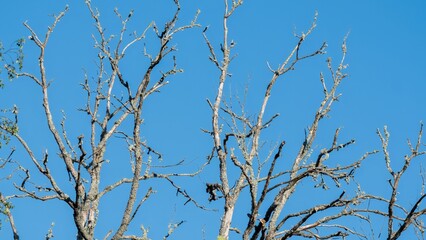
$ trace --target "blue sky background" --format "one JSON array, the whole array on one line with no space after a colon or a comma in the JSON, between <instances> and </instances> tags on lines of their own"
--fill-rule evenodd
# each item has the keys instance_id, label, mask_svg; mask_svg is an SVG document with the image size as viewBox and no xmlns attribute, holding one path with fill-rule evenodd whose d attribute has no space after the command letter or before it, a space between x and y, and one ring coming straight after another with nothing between
<instances>
[{"instance_id":1,"label":"blue sky background","mask_svg":"<svg viewBox=\"0 0 426 240\"><path fill-rule=\"evenodd\" d=\"M325 60L330 55L337 64L341 55L340 46L345 35L349 33L347 58L349 78L341 84L342 97L320 128L315 150L328 147L331 143L335 128L342 127L341 142L354 138L358 142L336 158L335 162L356 160L366 152L381 147L375 130L387 125L391 134L390 149L395 166L400 166L404 154L408 153L406 138L415 139L420 121L425 120L426 84L426 2L422 1L300 1L267 0L263 1L246 1L229 22L230 36L237 44L233 51L237 56L230 68L232 75L225 89L226 97L242 95L248 85L246 112L253 115L259 110L265 87L271 76L266 63L276 67L282 62L297 41L292 34L304 31L310 26L316 9L319 13L317 28L307 41L303 51L308 52L317 49L325 40L328 44L327 55L307 60L296 66L296 70L283 77L275 87L266 117L278 112L282 114L266 132L263 139L267 150L283 139L287 141L282 158L290 162L304 138L304 130L311 122L323 94L318 73L327 71ZM164 162L169 163L185 160L184 166L176 170L180 172L195 171L205 160L212 147L211 138L199 130L211 128L211 113L205 99L215 97L219 73L208 59L209 53L201 34L202 28L182 32L172 40L179 50L176 54L179 66L186 71L170 79L170 83L146 102L143 138L164 155ZM5 1L0 9L0 39L7 48L15 40L30 35L21 23L27 21L41 37L53 20L49 15L61 11L68 3L70 10L54 31L46 52L46 66L49 79L53 81L50 90L50 97L55 119L59 120L63 109L67 116L67 131L73 139L87 130L87 117L75 110L85 105L85 95L79 85L83 80L85 70L90 77L96 76L96 53L91 36L96 31L83 1ZM214 239L217 233L220 212L204 212L189 204L183 208L184 199L176 196L173 189L161 182L153 181L143 184L143 191L152 185L158 192L145 204L130 231L137 234L140 223L151 230L149 236L153 239L159 239L167 233L167 224L183 220L187 221L176 232L173 239ZM53 156L57 151L48 132L41 110L41 92L34 83L27 79L19 79L7 83L0 95L1 108L17 105L20 110L20 133L40 157L46 148ZM15 200L14 214L22 239L40 239L45 235L51 223L55 222L54 232L57 239L72 239L75 232L70 211L64 204L56 201L45 203L23 200ZM92 1L101 13L101 18L108 34L117 34L118 21L113 12L115 5L125 17L130 9L135 9L134 18L128 26L129 33L135 30L140 33L153 20L160 26L173 15L173 1ZM189 23L198 9L202 10L198 22L204 26L209 25L208 36L217 49L221 40L223 1L196 1L182 0L181 25ZM388 196L387 175L381 153L367 160L355 176L366 192ZM108 230L115 227L124 205L127 188L123 187L106 198L102 206L97 237L101 240ZM209 208L220 208L220 203L208 203L204 189L205 183L218 181L217 165L211 164L202 174L194 178L176 180L180 185L185 186L194 197ZM114 145L108 153L111 163L105 166L105 186L130 171L124 145L118 139L109 144ZM417 159L401 184L399 199L407 207L419 196L421 189L420 167L424 157ZM314 185L308 181L302 184L288 208L299 209L310 206L306 199L315 196L320 200L341 192L332 189L327 191L305 191ZM127 77L139 79L146 67L140 45L121 65ZM37 53L32 41L25 44L25 71L36 72ZM247 219L242 206L234 219L235 224L245 224ZM386 223L380 219L374 223L376 240L381 229L385 235ZM15 159L30 166L28 157L18 148ZM0 239L6 239L11 236L6 222L3 222ZM64 173L64 166L51 159L52 168L58 169L58 176ZM154 34L150 32L147 42L148 50L154 51L156 46L152 41ZM10 182L3 180L0 184L3 193L10 191ZM16 142L12 142L9 146L0 150L2 159ZM404 239L413 239L413 232L408 232ZM357 229L369 235L369 229ZM0 172L2 178L7 174L4 169Z\"/></svg>"}]
</instances>

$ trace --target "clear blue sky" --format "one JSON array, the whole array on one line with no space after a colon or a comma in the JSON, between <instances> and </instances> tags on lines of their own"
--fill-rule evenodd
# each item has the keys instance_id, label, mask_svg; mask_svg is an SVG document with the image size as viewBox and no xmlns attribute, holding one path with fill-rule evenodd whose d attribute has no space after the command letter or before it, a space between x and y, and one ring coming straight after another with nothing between
<instances>
[{"instance_id":1,"label":"clear blue sky","mask_svg":"<svg viewBox=\"0 0 426 240\"><path fill-rule=\"evenodd\" d=\"M367 0L355 1L294 1L270 0L266 1L246 1L229 22L230 36L237 44L233 51L238 55L230 69L233 75L225 89L227 96L243 93L245 84L249 86L247 112L254 114L260 106L259 102L270 76L266 63L276 66L283 61L296 41L292 34L307 30L317 9L319 15L317 28L305 45L306 51L319 47L324 40L328 43L327 53L337 62L340 56L340 45L345 35L349 33L347 58L349 78L343 83L340 91L343 95L321 127L316 145L316 150L330 145L335 127L342 127L341 141L355 138L357 142L344 156L346 161L358 159L364 152L380 148L380 141L375 133L376 129L387 125L391 133L391 149L395 164L401 163L402 157L407 152L406 139L416 137L420 120L426 121L426 44L426 1ZM171 83L146 103L143 137L165 155L163 160L171 163L184 159L186 165L177 171L195 171L212 149L211 139L199 130L210 128L211 114L205 100L214 96L218 73L208 59L209 52L203 41L200 28L187 31L173 39L178 49L177 55L178 65L186 71L171 79ZM50 91L55 118L60 119L60 110L66 111L68 131L74 139L85 129L82 113L74 111L84 105L84 94L79 85L83 80L85 69L90 77L96 74L96 53L91 35L96 32L83 0L23 1L4 1L0 9L0 39L6 47L15 40L30 35L21 23L27 21L41 36L52 21L51 14L60 12L68 3L70 9L53 34L47 51L46 62L49 79L53 81ZM284 139L287 143L283 158L290 160L303 139L305 129L311 121L322 94L319 72L326 71L325 55L300 64L295 71L281 79L274 91L267 115L271 116L277 112L282 115L265 135L268 147ZM131 229L137 234L139 223L149 228L151 239L159 239L166 234L168 223L186 220L173 239L201 239L205 230L205 239L214 239L217 233L220 213L216 212L203 212L190 205L183 207L184 198L176 197L174 191L158 182L152 181L145 186L157 186L157 193L146 203ZM56 152L41 112L41 93L35 84L27 79L19 79L7 84L0 94L1 109L16 104L20 107L21 135L26 138L39 157L48 148L52 156ZM75 231L71 222L71 213L64 204L57 202L44 203L16 200L14 213L22 239L42 239L51 223L55 222L54 232L57 239L71 239ZM135 8L134 19L128 26L129 32L136 30L140 32L154 19L160 27L172 16L173 7L172 0L151 1L93 1L93 5L98 6L108 34L116 34L119 23L112 12L116 5L123 15ZM208 36L217 47L221 37L223 1L196 1L182 0L181 24L188 23L198 9L202 10L198 21L204 26L209 25ZM370 158L356 176L366 192L389 195L386 191L388 176L385 171L381 154ZM109 229L117 224L116 216L120 213L127 189L123 188L107 199L101 208L102 214L97 235L101 239ZM209 208L219 208L219 203L208 203L204 188L204 183L218 181L217 172L212 164L203 174L191 179L177 181L183 186L187 185L190 193ZM418 160L401 187L400 198L409 208L409 201L419 195L421 182ZM127 170L127 153L113 151L108 154L112 164L105 166L105 186ZM123 66L129 76L138 77L144 71L143 63L135 53ZM25 45L25 71L36 72L37 56L32 41ZM305 194L302 190L292 204L297 208L304 207ZM0 239L8 239L11 235L5 221L0 232ZM29 163L28 157L21 151L14 156L17 160ZM235 215L235 223L244 223L247 218L245 214ZM385 231L385 222L378 221L376 228ZM0 186L6 192L10 190L4 180ZM63 166L52 161L52 165L61 170ZM0 151L2 158L6 153L6 148ZM305 182L304 187L310 187L313 183ZM404 239L412 239L413 236L406 235ZM119 161L126 161L124 168ZM138 54L142 49L134 49ZM0 171L2 179L5 173Z\"/></svg>"}]
</instances>

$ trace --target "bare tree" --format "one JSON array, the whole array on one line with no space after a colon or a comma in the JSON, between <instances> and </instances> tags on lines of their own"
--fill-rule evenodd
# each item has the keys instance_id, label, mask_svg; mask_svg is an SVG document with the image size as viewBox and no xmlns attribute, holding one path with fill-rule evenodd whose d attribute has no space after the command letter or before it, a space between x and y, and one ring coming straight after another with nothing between
<instances>
[{"instance_id":1,"label":"bare tree","mask_svg":"<svg viewBox=\"0 0 426 240\"><path fill-rule=\"evenodd\" d=\"M277 68L269 67L271 77L266 87L260 109L256 112L255 117L250 118L243 108L240 113L224 100L223 91L226 81L231 75L228 70L232 59L231 51L235 44L229 37L228 21L232 18L233 13L241 6L243 1L225 1L225 13L223 17L223 40L220 44L221 50L217 51L205 32L203 33L210 52L210 59L220 72L216 97L214 102L208 102L212 111L212 131L207 131L213 138L214 150L210 158L216 157L219 161L220 183L207 184L207 190L211 195L210 200L224 199L224 206L219 233L219 239L228 239L231 230L241 233L243 239L286 239L297 236L306 238L325 239L355 235L366 237L345 224L343 218L354 217L368 222L370 213L388 217L389 221L388 239L397 239L411 224L423 234L424 226L417 218L424 214L424 210L417 210L424 197L423 193L410 211L404 210L407 216L404 218L393 216L398 185L401 176L410 165L411 159L423 154L419 149L421 145L421 130L416 146L412 147L410 143L411 155L406 157L403 169L397 173L393 172L387 152L387 131L385 137L379 136L382 141L388 170L392 177L390 181L392 192L390 200L359 191L354 194L348 193L343 190L329 203L315 205L302 211L288 213L283 210L299 184L306 179L321 179L317 186L327 188L326 179L328 178L339 187L354 177L354 172L368 156L378 152L377 150L366 153L353 162L330 166L326 160L336 152L355 143L354 139L342 143L338 140L340 129L336 129L331 145L315 154L314 143L320 123L329 113L333 105L339 98L338 88L342 81L347 77L345 59L347 48L345 36L341 47L343 55L335 68L331 58L327 57L328 77L321 72L319 78L323 90L323 98L313 116L313 120L305 133L305 139L301 145L290 169L283 171L278 171L274 168L281 157L285 143L284 139L263 159L260 148L262 132L269 127L279 114L275 114L268 118L265 114L275 83L287 73L293 70L299 62L325 53L327 43L322 43L317 50L303 55L301 50L305 42L316 26L317 14L308 30L297 35L295 45L288 55ZM248 188L250 203L247 225L240 230L232 227L232 219L243 188ZM361 204L367 200L375 200L389 204L388 213L366 208ZM402 222L395 233L393 229L394 219ZM232 167L237 167L239 174L229 174ZM273 197L273 201L269 202L264 200ZM220 192L222 196L217 196L216 190Z\"/></svg>"},{"instance_id":2,"label":"bare tree","mask_svg":"<svg viewBox=\"0 0 426 240\"><path fill-rule=\"evenodd\" d=\"M66 204L72 211L78 239L94 239L99 216L99 205L106 195L123 185L130 185L120 223L102 239L149 239L145 228L139 236L128 233L128 228L143 204L156 190L150 187L141 197L141 185L149 180L158 179L170 184L172 190L203 211L204 207L182 187L175 182L176 177L192 177L200 173L207 164L217 164L218 182L207 182L205 188L209 201L218 201L222 207L217 240L231 239L232 230L242 239L287 239L295 237L321 239L344 238L351 235L368 240L368 236L347 223L347 219L356 219L367 224L372 224L371 217L380 217L387 220L387 239L399 239L403 232L412 228L422 237L426 228L421 218L426 212L421 206L426 195L422 192L410 207L405 207L397 201L399 183L414 159L424 154L422 138L422 124L415 145L408 141L410 152L405 158L402 168L397 172L391 164L391 155L388 149L389 133L386 127L377 133L381 142L386 168L390 175L390 196L381 196L364 192L357 183L355 173L367 158L380 151L370 149L360 156L332 161L338 151L346 150L355 143L354 139L340 140L340 127L330 134L330 144L319 150L315 147L320 126L340 98L339 87L346 78L347 37L344 37L341 47L341 57L336 64L330 56L326 62L327 73L319 73L319 89L323 94L318 107L312 114L312 120L294 158L282 159L287 139L279 140L272 149L263 150L264 143L274 141L264 137L266 132L280 115L268 113L268 105L276 85L301 62L326 54L327 43L320 43L315 51L305 53L304 45L316 27L317 13L307 31L295 35L294 45L278 67L267 65L271 75L263 91L259 109L253 113L246 112L244 101L225 98L224 90L232 74L229 69L234 58L233 50L236 45L230 36L232 32L228 24L243 4L242 0L224 0L223 33L221 43L213 42L208 26L202 32L209 54L209 59L219 72L214 100L207 100L211 113L211 130L202 130L212 138L212 150L205 163L200 163L200 169L194 172L179 173L173 169L184 162L166 165L159 162L160 167L172 167L170 173L156 172L152 157L162 159L162 154L143 140L141 128L146 100L167 84L170 77L183 72L173 54L176 49L171 42L174 36L201 25L197 23L198 11L191 22L182 25L178 20L181 9L179 1L174 0L175 12L162 28L152 21L140 33L134 32L128 40L127 25L132 19L133 10L123 16L116 8L114 12L121 25L120 31L114 35L107 35L100 14L90 1L86 1L86 6L96 29L93 39L97 53L97 75L92 82L87 74L82 85L86 99L86 105L79 109L90 120L85 122L90 130L88 134L81 133L75 140L67 133L65 113L59 123L51 109L48 75L45 53L54 30L67 13L68 7L53 18L53 22L43 34L37 33L26 21L24 25L30 34L29 40L39 50L38 73L25 72L23 68L22 40L17 41L16 62L2 58L6 52L0 44L0 56L9 78L27 78L33 81L41 91L44 118L59 154L54 157L47 151L39 157L19 131L18 108L5 110L0 123L0 138L7 142L12 138L20 144L38 172L48 184L36 183L23 163L12 160L13 149L7 158L1 162L0 168L13 163L24 176L21 182L14 184L18 194L4 196L0 191L0 204L2 212L9 221L15 239L19 239L18 228L14 222L11 201L15 198L29 198L44 201L56 199ZM131 166L132 173L105 187L100 184L102 170L106 161L105 156L113 137L121 138L127 146L124 152ZM149 61L140 79L129 79L120 66L127 53L146 39L148 31L155 32L158 48L153 53L144 48L143 54ZM312 188L327 189L333 184L335 188L327 202L308 201L305 209L289 209L288 204L304 181L313 184ZM51 158L59 159L66 169L60 174L53 174L49 162ZM170 225L164 239L169 238L175 229L181 226L185 221ZM69 192L61 183L65 179L72 183L73 189ZM236 226L233 222L237 218L246 220L245 224ZM381 207L372 209L368 202L377 202ZM281 161L286 161L291 166L283 170ZM54 238L50 229L45 239ZM160 72L158 79L153 72ZM132 128L123 128L124 123Z\"/></svg>"},{"instance_id":3,"label":"bare tree","mask_svg":"<svg viewBox=\"0 0 426 240\"><path fill-rule=\"evenodd\" d=\"M30 78L38 85L42 93L42 103L46 121L51 134L59 150L59 156L66 168L64 175L73 183L74 192L65 192L52 173L49 163L51 157L47 150L42 157L37 157L23 136L16 131L9 122L5 122L0 126L2 133L6 132L18 140L25 150L40 174L48 180L49 186L38 185L29 186L30 175L28 171L24 169L27 176L20 184L14 185L22 194L13 197L28 197L43 201L55 199L63 201L72 209L74 221L78 232L77 239L94 239L94 233L98 218L99 204L103 197L116 188L124 184L130 184L130 190L120 224L105 237L113 239L144 239L144 237L125 235L128 227L143 203L154 191L151 187L142 198L137 193L140 188L140 182L155 178L164 179L190 202L197 204L186 192L173 182L172 178L182 176L193 176L198 173L178 174L174 172L168 174L156 173L151 169L150 154L156 155L159 159L163 156L141 139L142 114L145 101L151 95L167 84L169 77L182 72L177 66L176 59L172 57L172 65L157 79L153 79L152 75L153 71L157 71L158 66L176 50L170 43L174 36L188 29L198 27L197 18L198 12L191 22L186 25L178 25L178 19L180 11L180 3L174 0L176 11L162 29L152 22L139 34L135 33L133 39L128 40L126 27L133 14L133 10L124 17L115 8L115 13L121 24L121 31L117 34L118 40L113 44L113 36L106 36L98 11L92 5L90 1L85 1L98 33L92 37L98 50L98 77L93 87L87 76L82 86L87 95L87 104L80 110L89 116L90 135L86 137L82 134L75 140L69 138L65 126L65 115L60 122L55 122L50 105L49 94L49 83L45 63L45 54L52 33L68 10L68 6L54 18L43 38L30 27L25 21L24 25L30 33L29 40L33 42L39 50L38 66L39 74L19 71L11 65L5 66L9 76L18 78L23 77ZM132 176L124 177L110 185L100 189L100 178L108 143L113 136L119 136L127 143L132 165ZM154 53L145 52L145 56L150 60L146 71L140 79L132 79L133 86L120 69L120 63L125 57L126 52L134 45L145 38L147 31L153 29L159 42L159 49ZM133 126L130 132L120 129L125 120L130 121ZM2 196L1 200L6 209L6 214L11 220L6 201ZM126 92L126 96L119 97L115 94L120 91ZM38 194L33 189L41 190L45 195ZM84 143L86 139L90 144L89 150Z\"/></svg>"}]
</instances>

